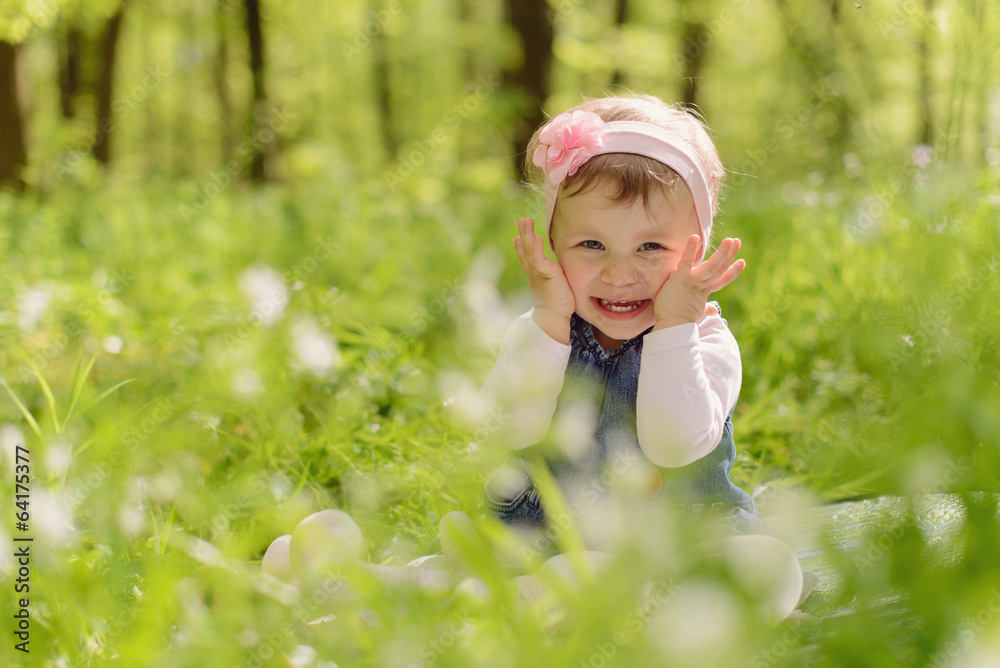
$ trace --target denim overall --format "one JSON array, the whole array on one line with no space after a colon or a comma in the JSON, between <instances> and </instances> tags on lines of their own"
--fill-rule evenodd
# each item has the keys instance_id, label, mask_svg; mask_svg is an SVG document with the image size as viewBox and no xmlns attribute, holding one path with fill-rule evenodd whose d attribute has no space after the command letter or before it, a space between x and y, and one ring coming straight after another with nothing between
<instances>
[{"instance_id":1,"label":"denim overall","mask_svg":"<svg viewBox=\"0 0 1000 668\"><path fill-rule=\"evenodd\" d=\"M725 422L723 436L714 450L702 458L683 467L671 468L655 467L640 450L636 428L636 401L643 340L652 327L632 339L622 341L620 349L607 351L594 338L592 325L574 313L571 319L570 345L571 351L562 390L558 398L556 414L571 403L578 408L581 404L600 417L593 442L583 457L572 459L546 453L545 461L563 492L571 482L598 478L602 473L620 462L639 462L642 467L654 470L661 481L660 492L648 497L649 502L668 504L673 510L705 519L736 534L777 534L773 527L757 517L756 507L751 497L732 482L729 473L735 458L731 410ZM485 487L486 506L490 513L507 524L545 527L545 512L524 461L514 456L509 466L523 471L523 484L503 486L503 494L493 478ZM713 305L722 313L718 302L712 301Z\"/></svg>"}]
</instances>

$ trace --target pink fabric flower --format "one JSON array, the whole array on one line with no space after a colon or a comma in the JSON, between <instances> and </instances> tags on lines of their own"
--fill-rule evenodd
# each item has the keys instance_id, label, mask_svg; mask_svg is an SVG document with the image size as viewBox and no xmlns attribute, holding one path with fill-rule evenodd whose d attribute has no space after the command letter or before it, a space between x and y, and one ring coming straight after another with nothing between
<instances>
[{"instance_id":1,"label":"pink fabric flower","mask_svg":"<svg viewBox=\"0 0 1000 668\"><path fill-rule=\"evenodd\" d=\"M596 113L578 110L561 114L552 120L541 132L539 136L540 144L536 149L532 157L533 163L544 171L551 185L558 185L567 177L572 175L603 146L602 135L605 123Z\"/></svg>"}]
</instances>

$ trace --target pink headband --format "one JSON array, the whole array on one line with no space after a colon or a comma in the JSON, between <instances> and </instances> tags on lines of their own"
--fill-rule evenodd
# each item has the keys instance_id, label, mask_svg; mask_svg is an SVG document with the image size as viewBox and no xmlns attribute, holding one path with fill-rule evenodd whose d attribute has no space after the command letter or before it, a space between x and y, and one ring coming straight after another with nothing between
<instances>
[{"instance_id":1,"label":"pink headband","mask_svg":"<svg viewBox=\"0 0 1000 668\"><path fill-rule=\"evenodd\" d=\"M546 173L544 197L547 236L550 236L552 221L560 185L566 177L571 176L593 156L612 153L636 154L656 160L674 170L685 182L694 200L696 214L701 228L702 244L696 262L700 263L704 257L712 227L712 210L707 168L688 143L657 126L645 122L622 121L605 122L595 113L577 110L559 115L543 128L539 136L540 144L532 156L533 163Z\"/></svg>"}]
</instances>

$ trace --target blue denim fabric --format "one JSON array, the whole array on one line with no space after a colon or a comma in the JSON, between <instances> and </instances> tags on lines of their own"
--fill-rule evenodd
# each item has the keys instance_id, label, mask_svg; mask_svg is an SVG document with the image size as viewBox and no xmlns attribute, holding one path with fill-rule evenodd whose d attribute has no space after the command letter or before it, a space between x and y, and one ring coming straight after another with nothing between
<instances>
[{"instance_id":1,"label":"blue denim fabric","mask_svg":"<svg viewBox=\"0 0 1000 668\"><path fill-rule=\"evenodd\" d=\"M571 403L578 408L581 404L600 417L593 441L583 458L571 461L548 453L544 459L564 492L573 481L593 480L618 462L639 462L643 467L656 468L662 480L661 493L649 498L649 502L666 504L680 512L699 516L734 533L776 535L774 528L757 517L756 507L751 497L732 482L729 473L735 458L731 410L726 420L722 438L714 450L703 458L683 467L673 468L656 467L646 459L639 446L636 427L636 401L643 340L652 327L636 337L622 342L619 350L605 350L594 338L591 324L574 314L571 319L571 351L563 387L558 399L556 414ZM523 471L523 484L510 485L509 478L502 491L493 479L485 486L486 506L492 514L508 524L545 527L545 512L524 461L513 456L512 466ZM711 301L713 305L721 312L719 302Z\"/></svg>"}]
</instances>

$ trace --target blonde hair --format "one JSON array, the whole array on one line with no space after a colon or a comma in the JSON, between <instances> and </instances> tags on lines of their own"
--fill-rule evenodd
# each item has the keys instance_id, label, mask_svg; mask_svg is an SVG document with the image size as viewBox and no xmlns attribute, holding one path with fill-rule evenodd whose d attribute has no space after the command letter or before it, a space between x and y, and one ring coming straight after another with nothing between
<instances>
[{"instance_id":1,"label":"blonde hair","mask_svg":"<svg viewBox=\"0 0 1000 668\"><path fill-rule=\"evenodd\" d=\"M687 143L696 152L708 170L710 195L713 215L717 212L726 175L721 159L703 121L691 111L681 106L668 104L656 97L642 94L631 97L615 96L585 101L567 112L579 110L595 113L606 122L619 121L637 121L651 124L666 130ZM562 183L562 197L571 197L588 191L599 185L609 185L615 193L611 198L614 203L630 205L640 196L646 203L653 188L663 186L673 195L678 188L687 193L684 182L674 170L653 159L633 154L610 153L596 156L587 161L574 175L566 178ZM538 145L543 125L536 130L528 144L525 164L531 185L540 191L543 187L545 176L541 169L533 164L532 157Z\"/></svg>"}]
</instances>

